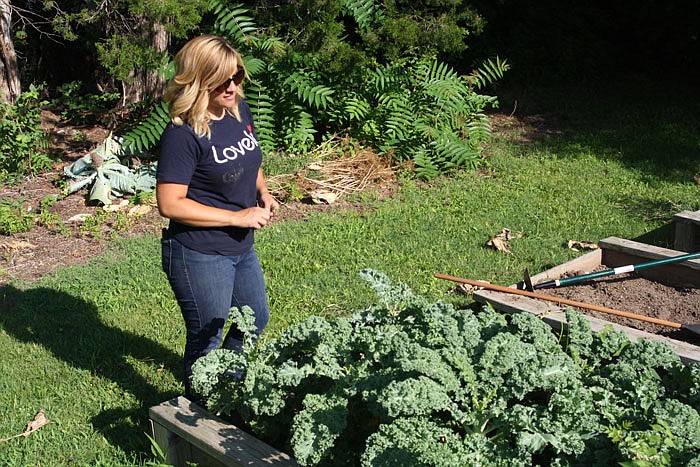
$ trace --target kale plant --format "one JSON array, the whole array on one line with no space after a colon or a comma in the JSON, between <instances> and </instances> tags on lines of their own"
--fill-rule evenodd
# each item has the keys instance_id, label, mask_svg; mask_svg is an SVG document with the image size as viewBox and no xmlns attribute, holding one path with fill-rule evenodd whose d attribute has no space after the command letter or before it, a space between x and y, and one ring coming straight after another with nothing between
<instances>
[{"instance_id":1,"label":"kale plant","mask_svg":"<svg viewBox=\"0 0 700 467\"><path fill-rule=\"evenodd\" d=\"M580 313L568 311L569 332L558 336L549 326L530 313L504 315L487 306L477 313L415 296L404 284L395 285L381 273L367 270L360 274L377 290L379 304L331 322L316 316L286 330L280 337L248 345L242 355L223 350L213 352L195 363L193 383L213 411L241 416L258 436L281 449L289 450L300 465L427 466L634 465L700 465L700 366L684 365L668 345L647 341L634 342L611 328L595 334ZM237 313L236 322L246 319L246 313ZM243 371L242 380L232 376Z\"/></svg>"}]
</instances>

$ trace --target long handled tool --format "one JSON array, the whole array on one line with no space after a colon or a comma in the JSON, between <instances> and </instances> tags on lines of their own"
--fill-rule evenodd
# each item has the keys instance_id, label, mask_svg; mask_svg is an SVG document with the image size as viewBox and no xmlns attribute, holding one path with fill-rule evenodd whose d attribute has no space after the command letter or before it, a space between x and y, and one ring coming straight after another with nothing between
<instances>
[{"instance_id":1,"label":"long handled tool","mask_svg":"<svg viewBox=\"0 0 700 467\"><path fill-rule=\"evenodd\" d=\"M612 268L597 272L567 278L557 279L533 285L530 278L527 270L525 271L524 280L520 285L525 289L529 291L533 291L539 289L557 287L589 280L606 276L622 274L657 266L674 263L696 258L700 258L700 252L695 252L664 259Z\"/></svg>"},{"instance_id":2,"label":"long handled tool","mask_svg":"<svg viewBox=\"0 0 700 467\"><path fill-rule=\"evenodd\" d=\"M550 301L571 306L624 317L679 329L684 329L700 336L700 324L683 324L652 317L637 314L629 312L581 302L559 297L531 292L514 288L497 285L486 282L466 279L437 273L433 275L437 278L466 284L507 293L525 296L532 298Z\"/></svg>"}]
</instances>

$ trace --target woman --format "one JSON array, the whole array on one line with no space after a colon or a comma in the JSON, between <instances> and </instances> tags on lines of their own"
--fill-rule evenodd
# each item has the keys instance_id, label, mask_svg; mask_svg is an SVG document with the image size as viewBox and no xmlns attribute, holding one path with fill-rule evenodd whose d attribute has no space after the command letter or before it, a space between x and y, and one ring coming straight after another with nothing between
<instances>
[{"instance_id":1,"label":"woman","mask_svg":"<svg viewBox=\"0 0 700 467\"><path fill-rule=\"evenodd\" d=\"M253 246L254 231L266 225L279 205L267 190L261 168L262 155L254 129L251 111L243 99L242 85L246 72L240 55L223 38L207 35L191 39L175 56L176 75L166 90L165 99L169 104L171 121L161 137L161 151L157 174L157 200L161 215L171 220L164 233L162 245L163 267L180 306L186 327L186 344L184 354L184 380L186 396L193 397L189 382L192 365L198 358L219 347L241 351L243 334L234 326L222 337L230 308L248 306L254 310L258 335L270 320L262 271Z\"/></svg>"}]
</instances>

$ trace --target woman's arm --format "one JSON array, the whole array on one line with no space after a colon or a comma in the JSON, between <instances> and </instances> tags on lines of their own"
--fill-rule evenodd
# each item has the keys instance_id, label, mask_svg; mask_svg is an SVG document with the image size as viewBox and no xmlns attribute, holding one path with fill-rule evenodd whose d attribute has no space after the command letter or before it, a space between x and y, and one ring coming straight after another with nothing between
<instances>
[{"instance_id":1,"label":"woman's arm","mask_svg":"<svg viewBox=\"0 0 700 467\"><path fill-rule=\"evenodd\" d=\"M188 189L188 185L164 182L158 182L156 192L158 207L162 216L190 226L199 227L224 227L228 226L259 229L267 224L272 214L270 208L265 204L261 207L251 207L237 212L205 205L197 202L186 197ZM262 175L260 171L258 178Z\"/></svg>"}]
</instances>

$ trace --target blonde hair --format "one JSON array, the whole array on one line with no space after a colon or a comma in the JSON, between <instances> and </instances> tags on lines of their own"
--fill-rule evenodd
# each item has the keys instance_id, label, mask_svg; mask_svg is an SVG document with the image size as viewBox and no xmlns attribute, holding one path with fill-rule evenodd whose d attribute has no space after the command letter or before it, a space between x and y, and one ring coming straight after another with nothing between
<instances>
[{"instance_id":1,"label":"blonde hair","mask_svg":"<svg viewBox=\"0 0 700 467\"><path fill-rule=\"evenodd\" d=\"M164 99L169 105L170 120L176 125L182 125L186 123L191 126L197 135L210 137L211 133L209 124L211 120L208 110L210 94L215 88L223 83L233 75L240 68L244 68L243 60L238 52L222 38L214 35L204 35L194 38L187 42L174 57L176 75L168 84L165 94ZM240 121L238 107L239 99L244 97L242 87L238 86L236 92L235 105L227 111Z\"/></svg>"}]
</instances>

